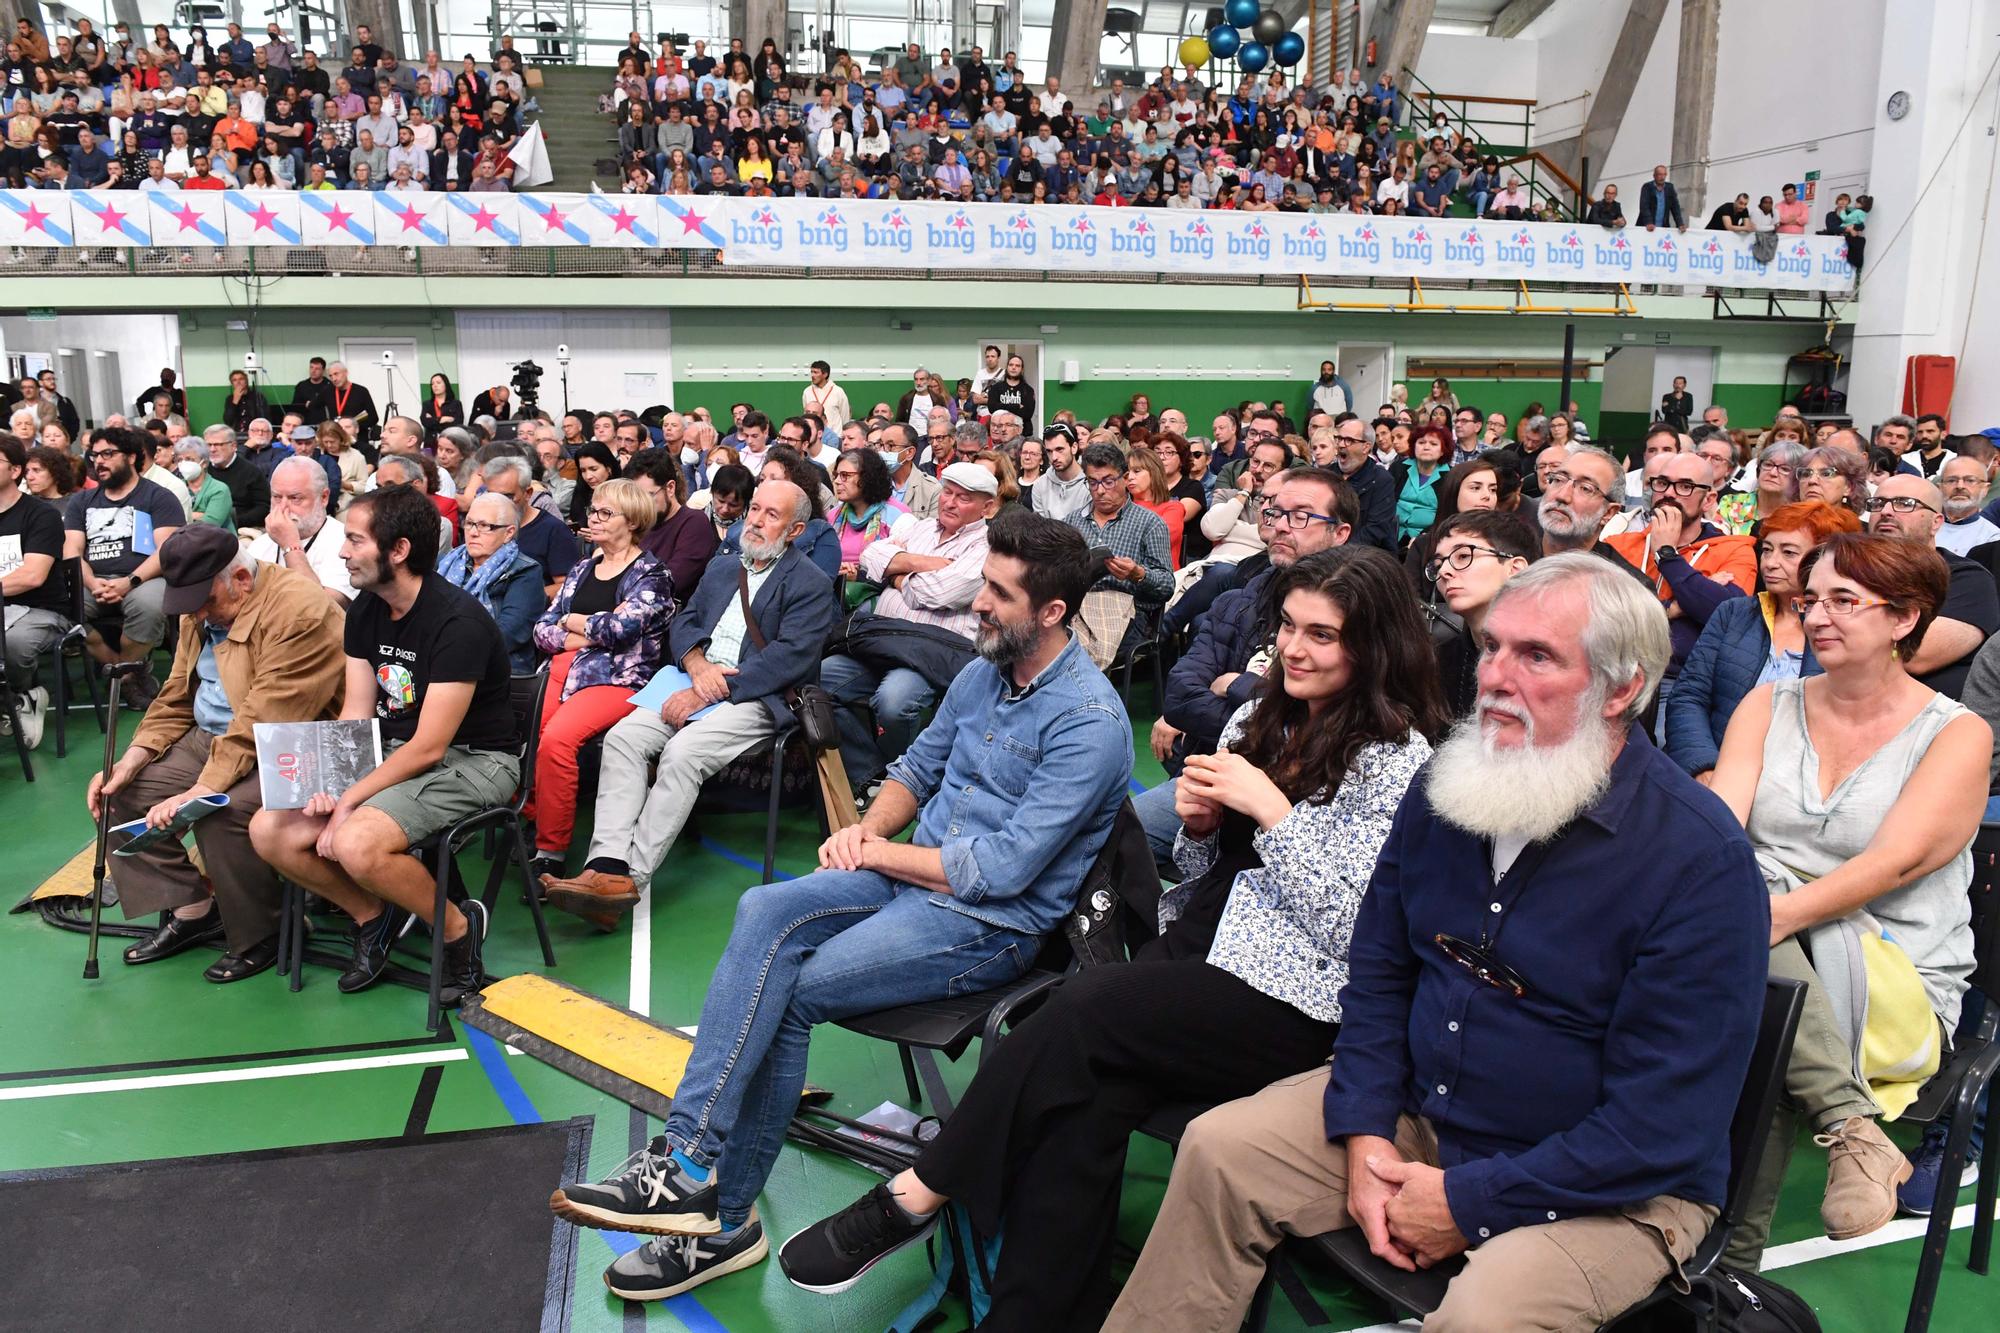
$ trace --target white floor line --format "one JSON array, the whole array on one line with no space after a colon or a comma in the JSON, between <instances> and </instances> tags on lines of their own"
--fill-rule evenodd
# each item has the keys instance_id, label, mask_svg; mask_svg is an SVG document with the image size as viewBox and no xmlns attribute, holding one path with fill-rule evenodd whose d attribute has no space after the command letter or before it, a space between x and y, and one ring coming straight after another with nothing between
<instances>
[{"instance_id":1,"label":"white floor line","mask_svg":"<svg viewBox=\"0 0 2000 1333\"><path fill-rule=\"evenodd\" d=\"M1845 1254L1922 1237L1928 1228L1929 1218L1898 1218L1868 1235L1845 1241L1838 1241L1822 1236L1771 1248L1765 1254L1759 1270L1767 1273ZM1346 1333L1398 1333L1421 1326L1412 1320L1397 1324L1383 1323L1347 1330ZM1975 1209L1973 1203L1956 1207L1952 1217L1952 1230L1967 1229L1973 1224Z\"/></svg>"},{"instance_id":2,"label":"white floor line","mask_svg":"<svg viewBox=\"0 0 2000 1333\"><path fill-rule=\"evenodd\" d=\"M0 1102L103 1093L241 1082L385 1068L449 1063L469 1058L463 1047L448 1050L407 1052L380 1056L222 1070L82 1081L21 1087L0 1088Z\"/></svg>"},{"instance_id":3,"label":"white floor line","mask_svg":"<svg viewBox=\"0 0 2000 1333\"><path fill-rule=\"evenodd\" d=\"M641 1016L650 1016L652 961L650 918L651 886L642 890L631 916L632 942L627 1007Z\"/></svg>"}]
</instances>

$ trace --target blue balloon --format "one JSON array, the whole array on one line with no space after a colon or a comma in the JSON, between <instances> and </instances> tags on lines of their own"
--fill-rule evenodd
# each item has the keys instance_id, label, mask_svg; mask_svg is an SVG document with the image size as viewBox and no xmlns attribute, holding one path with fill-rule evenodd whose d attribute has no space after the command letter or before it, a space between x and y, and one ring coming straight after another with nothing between
<instances>
[{"instance_id":1,"label":"blue balloon","mask_svg":"<svg viewBox=\"0 0 2000 1333\"><path fill-rule=\"evenodd\" d=\"M1305 57L1306 47L1304 38L1296 32L1287 32L1275 45L1273 52L1274 59L1279 66L1288 68L1296 65Z\"/></svg>"},{"instance_id":2,"label":"blue balloon","mask_svg":"<svg viewBox=\"0 0 2000 1333\"><path fill-rule=\"evenodd\" d=\"M1225 59L1235 55L1242 43L1241 35L1236 28L1223 24L1212 28L1206 36L1213 57Z\"/></svg>"},{"instance_id":3,"label":"blue balloon","mask_svg":"<svg viewBox=\"0 0 2000 1333\"><path fill-rule=\"evenodd\" d=\"M1254 24L1260 13L1259 0L1227 0L1224 9L1224 17L1227 24L1235 28L1248 28Z\"/></svg>"},{"instance_id":4,"label":"blue balloon","mask_svg":"<svg viewBox=\"0 0 2000 1333\"><path fill-rule=\"evenodd\" d=\"M1237 54L1237 61L1240 68L1245 72L1253 74L1263 69L1269 62L1271 53L1267 47L1255 41L1242 45Z\"/></svg>"}]
</instances>

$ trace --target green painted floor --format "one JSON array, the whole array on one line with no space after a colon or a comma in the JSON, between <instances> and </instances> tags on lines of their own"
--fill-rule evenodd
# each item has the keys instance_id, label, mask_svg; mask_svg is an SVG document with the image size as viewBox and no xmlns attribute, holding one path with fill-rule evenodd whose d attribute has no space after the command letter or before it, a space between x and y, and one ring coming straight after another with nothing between
<instances>
[{"instance_id":1,"label":"green painted floor","mask_svg":"<svg viewBox=\"0 0 2000 1333\"><path fill-rule=\"evenodd\" d=\"M201 952L138 969L118 961L125 940L107 941L102 980L80 981L84 939L20 914L0 919L0 1171L186 1156L400 1135L426 1067L443 1069L429 1125L434 1131L507 1125L514 1118L500 1088L515 1088L541 1119L593 1118L592 1176L604 1174L626 1156L635 1128L629 1108L525 1056L510 1056L457 1028L446 1043L425 1042L422 995L393 985L342 998L329 971L310 968L305 990L292 995L274 973L231 987L208 986L197 974L214 955ZM672 1309L627 1306L603 1291L598 1274L614 1252L594 1233L582 1240L571 1328L688 1327L700 1330L879 1330L929 1276L921 1248L896 1257L852 1292L826 1299L791 1288L773 1263L705 1286ZM650 1013L669 1024L696 1024L709 970L725 940L738 894L758 877L737 861L761 856L761 819L722 815L691 829L655 884L650 935ZM52 738L36 756L40 782L24 784L9 745L0 741L0 884L9 906L87 843L91 828L80 794L98 760L96 728L79 712L69 759L57 761ZM1791 1265L1774 1275L1810 1299L1828 1333L1874 1333L1902 1326L1919 1243L1905 1238ZM876 1178L838 1159L788 1146L760 1206L774 1241L849 1202ZM815 1036L810 1075L851 1116L905 1095L894 1050L834 1029ZM630 1002L635 951L628 931L606 937L559 913L550 913L560 978L621 1003ZM1955 1231L1933 1329L1992 1330L2000 1287L1965 1270L1969 1229ZM1126 1241L1142 1245L1171 1162L1161 1145L1138 1139L1131 1152L1122 1224ZM1797 1155L1778 1219L1777 1246L1814 1240L1824 1158L1808 1144ZM495 919L486 965L497 976L541 966L530 923L511 884ZM1304 1275L1338 1331L1374 1325L1385 1313L1310 1270ZM788 819L778 865L794 873L812 866L817 827L802 811ZM1159 779L1140 726L1135 747L1140 782ZM1280 1298L1273 1327L1306 1326ZM390 1049L328 1052L327 1048L406 1042Z\"/></svg>"}]
</instances>

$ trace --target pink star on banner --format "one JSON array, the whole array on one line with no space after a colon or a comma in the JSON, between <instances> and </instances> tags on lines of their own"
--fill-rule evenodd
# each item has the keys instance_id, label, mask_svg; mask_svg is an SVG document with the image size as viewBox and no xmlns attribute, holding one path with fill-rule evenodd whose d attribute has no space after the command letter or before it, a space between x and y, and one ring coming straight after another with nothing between
<instances>
[{"instance_id":1,"label":"pink star on banner","mask_svg":"<svg viewBox=\"0 0 2000 1333\"><path fill-rule=\"evenodd\" d=\"M888 218L888 225L893 228L902 228L908 225L905 219L901 213L897 211Z\"/></svg>"},{"instance_id":2,"label":"pink star on banner","mask_svg":"<svg viewBox=\"0 0 2000 1333\"><path fill-rule=\"evenodd\" d=\"M253 234L256 229L274 229L273 224L278 220L278 215L261 202L251 215L253 223Z\"/></svg>"},{"instance_id":3,"label":"pink star on banner","mask_svg":"<svg viewBox=\"0 0 2000 1333\"><path fill-rule=\"evenodd\" d=\"M46 233L46 224L49 219L49 215L43 212L31 202L23 216L24 230L41 230Z\"/></svg>"},{"instance_id":4,"label":"pink star on banner","mask_svg":"<svg viewBox=\"0 0 2000 1333\"><path fill-rule=\"evenodd\" d=\"M962 229L971 225L966 215L961 212L956 212L949 220L949 225L956 229Z\"/></svg>"},{"instance_id":5,"label":"pink star on banner","mask_svg":"<svg viewBox=\"0 0 2000 1333\"><path fill-rule=\"evenodd\" d=\"M610 216L614 226L614 232L623 232L631 234L637 220L636 216L621 207L617 212Z\"/></svg>"},{"instance_id":6,"label":"pink star on banner","mask_svg":"<svg viewBox=\"0 0 2000 1333\"><path fill-rule=\"evenodd\" d=\"M1206 236L1209 230L1204 222L1197 221L1191 225L1190 230L1195 236Z\"/></svg>"},{"instance_id":7,"label":"pink star on banner","mask_svg":"<svg viewBox=\"0 0 2000 1333\"><path fill-rule=\"evenodd\" d=\"M1248 228L1248 233L1251 237L1260 238L1265 235L1265 230L1261 223L1254 223Z\"/></svg>"},{"instance_id":8,"label":"pink star on banner","mask_svg":"<svg viewBox=\"0 0 2000 1333\"><path fill-rule=\"evenodd\" d=\"M127 215L116 208L114 204L108 204L97 215L103 228L107 231L121 228Z\"/></svg>"},{"instance_id":9,"label":"pink star on banner","mask_svg":"<svg viewBox=\"0 0 2000 1333\"><path fill-rule=\"evenodd\" d=\"M336 204L332 205L325 215L330 230L347 229L353 215Z\"/></svg>"},{"instance_id":10,"label":"pink star on banner","mask_svg":"<svg viewBox=\"0 0 2000 1333\"><path fill-rule=\"evenodd\" d=\"M681 216L684 227L684 234L699 234L706 220L691 210Z\"/></svg>"},{"instance_id":11,"label":"pink star on banner","mask_svg":"<svg viewBox=\"0 0 2000 1333\"><path fill-rule=\"evenodd\" d=\"M420 210L413 204L397 215L402 223L404 231L415 230L421 230L425 220ZM390 209L394 211L393 204Z\"/></svg>"},{"instance_id":12,"label":"pink star on banner","mask_svg":"<svg viewBox=\"0 0 2000 1333\"><path fill-rule=\"evenodd\" d=\"M1080 216L1072 219L1072 225L1073 229L1079 232L1087 232L1091 229L1088 219Z\"/></svg>"},{"instance_id":13,"label":"pink star on banner","mask_svg":"<svg viewBox=\"0 0 2000 1333\"><path fill-rule=\"evenodd\" d=\"M1131 229L1136 233L1142 235L1146 234L1151 230L1145 219L1141 218L1134 221Z\"/></svg>"},{"instance_id":14,"label":"pink star on banner","mask_svg":"<svg viewBox=\"0 0 2000 1333\"><path fill-rule=\"evenodd\" d=\"M202 219L200 214L192 208L191 204L184 204L182 209L178 210L169 209L168 212L180 222L182 230L198 230Z\"/></svg>"},{"instance_id":15,"label":"pink star on banner","mask_svg":"<svg viewBox=\"0 0 2000 1333\"><path fill-rule=\"evenodd\" d=\"M829 226L842 226L842 220L836 210L828 209L821 216L822 223Z\"/></svg>"},{"instance_id":16,"label":"pink star on banner","mask_svg":"<svg viewBox=\"0 0 2000 1333\"><path fill-rule=\"evenodd\" d=\"M1011 220L1010 225L1018 231L1024 231L1031 228L1031 223L1022 215L1018 214Z\"/></svg>"},{"instance_id":17,"label":"pink star on banner","mask_svg":"<svg viewBox=\"0 0 2000 1333\"><path fill-rule=\"evenodd\" d=\"M545 223L545 230L562 230L566 224L566 217L559 208L551 204L543 215Z\"/></svg>"},{"instance_id":18,"label":"pink star on banner","mask_svg":"<svg viewBox=\"0 0 2000 1333\"><path fill-rule=\"evenodd\" d=\"M499 219L497 215L491 212L482 205L473 216L475 231L492 231Z\"/></svg>"}]
</instances>

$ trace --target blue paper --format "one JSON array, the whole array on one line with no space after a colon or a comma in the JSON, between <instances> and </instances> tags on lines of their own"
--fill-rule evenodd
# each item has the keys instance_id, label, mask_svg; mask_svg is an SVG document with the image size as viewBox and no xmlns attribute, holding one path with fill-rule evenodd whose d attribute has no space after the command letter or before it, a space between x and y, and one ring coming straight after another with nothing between
<instances>
[{"instance_id":1,"label":"blue paper","mask_svg":"<svg viewBox=\"0 0 2000 1333\"><path fill-rule=\"evenodd\" d=\"M630 696L629 702L637 708L657 714L672 695L692 687L692 680L688 673L677 666L669 664L660 669L646 686ZM701 718L720 704L707 704L689 716L689 722Z\"/></svg>"},{"instance_id":2,"label":"blue paper","mask_svg":"<svg viewBox=\"0 0 2000 1333\"><path fill-rule=\"evenodd\" d=\"M112 852L113 856L129 856L167 839L179 841L198 820L231 804L227 794L211 794L185 802L177 808L173 821L161 828L149 828L144 817L110 827L109 832L131 834L129 841Z\"/></svg>"}]
</instances>

